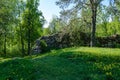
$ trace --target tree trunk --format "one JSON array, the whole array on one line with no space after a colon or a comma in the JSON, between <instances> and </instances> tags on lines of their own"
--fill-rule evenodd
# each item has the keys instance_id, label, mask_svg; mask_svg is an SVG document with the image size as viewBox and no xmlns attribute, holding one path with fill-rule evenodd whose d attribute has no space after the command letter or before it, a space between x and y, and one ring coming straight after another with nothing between
<instances>
[{"instance_id":1,"label":"tree trunk","mask_svg":"<svg viewBox=\"0 0 120 80\"><path fill-rule=\"evenodd\" d=\"M94 5L93 4L92 11L92 22L91 35L91 41L90 46L93 47L95 46L96 42L95 38L96 28L96 18L97 14L96 16L97 12L97 7Z\"/></svg>"},{"instance_id":2,"label":"tree trunk","mask_svg":"<svg viewBox=\"0 0 120 80\"><path fill-rule=\"evenodd\" d=\"M22 27L19 22L20 34L21 46L21 50L23 57L25 54L24 44L23 37L23 32L22 34L23 30L22 32ZM20 18L20 13L21 13L19 9L19 16Z\"/></svg>"},{"instance_id":3,"label":"tree trunk","mask_svg":"<svg viewBox=\"0 0 120 80\"><path fill-rule=\"evenodd\" d=\"M21 39L21 43L22 47L20 48L22 48L22 52L23 56L25 55L24 44L23 39Z\"/></svg>"},{"instance_id":4,"label":"tree trunk","mask_svg":"<svg viewBox=\"0 0 120 80\"><path fill-rule=\"evenodd\" d=\"M24 44L22 32L22 27L20 25L20 31L21 43L21 50L23 57L25 55Z\"/></svg>"},{"instance_id":5,"label":"tree trunk","mask_svg":"<svg viewBox=\"0 0 120 80\"><path fill-rule=\"evenodd\" d=\"M6 37L6 31L5 29L4 38L4 53L6 57L6 40L7 42Z\"/></svg>"},{"instance_id":6,"label":"tree trunk","mask_svg":"<svg viewBox=\"0 0 120 80\"><path fill-rule=\"evenodd\" d=\"M31 42L31 38L30 33L30 29L28 29L28 53L27 51L28 55L30 55L31 45L30 46Z\"/></svg>"}]
</instances>

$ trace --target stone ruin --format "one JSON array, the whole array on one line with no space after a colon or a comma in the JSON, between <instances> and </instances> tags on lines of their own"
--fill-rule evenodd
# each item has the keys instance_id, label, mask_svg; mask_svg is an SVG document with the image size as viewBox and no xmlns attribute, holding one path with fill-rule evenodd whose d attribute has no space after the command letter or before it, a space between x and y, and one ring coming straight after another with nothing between
<instances>
[{"instance_id":1,"label":"stone ruin","mask_svg":"<svg viewBox=\"0 0 120 80\"><path fill-rule=\"evenodd\" d=\"M49 36L43 36L35 41L35 44L33 48L32 49L33 52L31 52L36 54L37 53L41 53L47 50L55 49L66 48L64 47L74 46L70 44L73 42L70 37L69 34L70 33L63 33L65 34L61 33L56 33L58 34L54 34ZM120 35L116 35L118 34L106 37L97 37L96 39L96 43L97 45L95 46L100 47L115 47L115 44L119 44L120 46ZM82 46L89 46L90 42L89 39L90 41L90 37L84 35L84 37L82 34L81 38L82 36L81 40L82 38L83 44ZM46 45L47 46L42 46L41 40L42 41L44 41Z\"/></svg>"},{"instance_id":2,"label":"stone ruin","mask_svg":"<svg viewBox=\"0 0 120 80\"><path fill-rule=\"evenodd\" d=\"M69 40L65 40L67 39L65 38L70 39L64 36L61 37L62 34L52 34L54 35L47 36L43 36L35 41L35 44L33 48L32 47L32 52L35 53L42 53L46 47L47 50L54 49L52 48L56 49L61 48L68 47L68 42L67 41ZM44 41L47 46L46 45L43 49L41 41Z\"/></svg>"},{"instance_id":3,"label":"stone ruin","mask_svg":"<svg viewBox=\"0 0 120 80\"><path fill-rule=\"evenodd\" d=\"M104 37L99 37L97 38L97 42L99 45L99 47L106 47L115 48L116 46L116 45L120 45L120 35L116 34L115 35ZM119 47L120 46L118 46L118 47Z\"/></svg>"}]
</instances>

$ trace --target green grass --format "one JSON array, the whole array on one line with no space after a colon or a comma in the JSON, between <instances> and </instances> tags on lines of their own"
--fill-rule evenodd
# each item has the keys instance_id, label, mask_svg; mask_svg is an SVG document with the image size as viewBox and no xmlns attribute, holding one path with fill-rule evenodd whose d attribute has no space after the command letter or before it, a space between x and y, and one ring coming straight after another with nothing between
<instances>
[{"instance_id":1,"label":"green grass","mask_svg":"<svg viewBox=\"0 0 120 80\"><path fill-rule=\"evenodd\" d=\"M57 50L53 50L50 52L42 55L34 56L29 56L22 58L17 57L15 58L9 58L3 59L5 58L0 58L0 80L120 80L120 49L101 48L97 48L79 47L72 47L74 48L69 48Z\"/></svg>"}]
</instances>

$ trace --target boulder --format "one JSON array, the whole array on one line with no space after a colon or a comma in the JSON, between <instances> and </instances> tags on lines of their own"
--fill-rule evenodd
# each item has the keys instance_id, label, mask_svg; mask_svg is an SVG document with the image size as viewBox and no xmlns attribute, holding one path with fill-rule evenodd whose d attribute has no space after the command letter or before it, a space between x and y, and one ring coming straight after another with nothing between
<instances>
[{"instance_id":1,"label":"boulder","mask_svg":"<svg viewBox=\"0 0 120 80\"><path fill-rule=\"evenodd\" d=\"M59 42L60 44L59 39L59 35L57 34L52 34L54 35L47 36L43 36L35 41L35 44L32 50L34 54L35 53L41 53L45 51L49 50L53 48L60 48L61 43L60 45Z\"/></svg>"}]
</instances>

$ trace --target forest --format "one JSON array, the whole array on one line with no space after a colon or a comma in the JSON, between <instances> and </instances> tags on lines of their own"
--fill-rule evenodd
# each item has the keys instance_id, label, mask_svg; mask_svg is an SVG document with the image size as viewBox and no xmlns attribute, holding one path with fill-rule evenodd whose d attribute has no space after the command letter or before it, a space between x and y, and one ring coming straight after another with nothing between
<instances>
[{"instance_id":1,"label":"forest","mask_svg":"<svg viewBox=\"0 0 120 80\"><path fill-rule=\"evenodd\" d=\"M120 0L108 0L107 3L104 3L105 0L56 0L55 4L61 9L60 16L54 15L47 28L44 27L46 20L42 12L39 7L41 5L39 0L0 0L0 70L0 80L101 80L120 80L120 41Z\"/></svg>"},{"instance_id":2,"label":"forest","mask_svg":"<svg viewBox=\"0 0 120 80\"><path fill-rule=\"evenodd\" d=\"M120 33L119 11L120 9L119 1L110 0L108 5L102 4L103 0L93 1L86 0L82 2L82 1L76 2L78 1L57 1L56 4L57 5L62 9L60 13L60 17L56 16L53 16L53 18L49 24L47 29L42 26L45 24L45 19L42 13L38 8L39 4L39 0L33 0L28 1L20 0L1 0L0 5L1 3L0 16L1 14L0 23L1 24L0 31L0 53L3 55L11 54L22 55L27 55L31 54L33 46L34 46L36 40L40 38L42 36L48 36L56 34L60 34L58 39L62 38L60 43L57 40L58 44L65 43L64 44L63 49L64 47L77 46L93 46L101 47L99 46L106 47L120 47L120 42L119 38L115 39L118 37ZM45 45L46 44L45 41L42 41L41 45L45 46L42 48L46 48ZM112 37L112 36L116 38L112 39L108 37ZM110 45L112 46L105 46L106 44ZM52 49L56 48L54 45ZM54 42L53 45L55 44Z\"/></svg>"}]
</instances>

